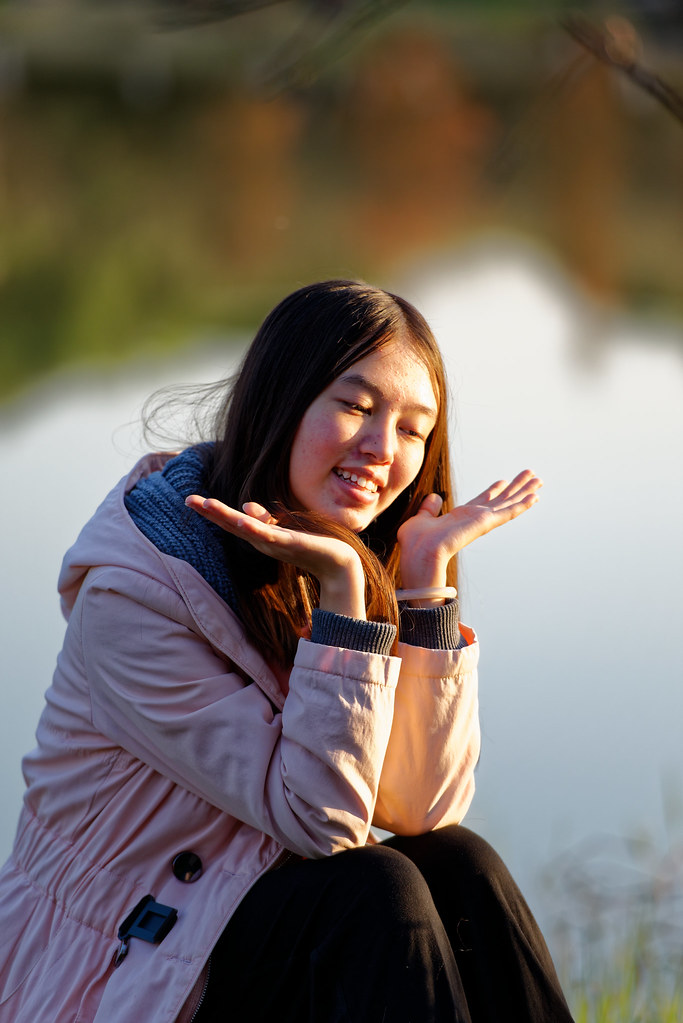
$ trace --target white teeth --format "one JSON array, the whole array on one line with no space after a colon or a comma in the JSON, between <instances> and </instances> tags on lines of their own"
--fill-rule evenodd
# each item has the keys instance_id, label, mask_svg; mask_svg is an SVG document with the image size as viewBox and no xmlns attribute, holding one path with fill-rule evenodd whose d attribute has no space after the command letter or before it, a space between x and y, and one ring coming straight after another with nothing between
<instances>
[{"instance_id":1,"label":"white teeth","mask_svg":"<svg viewBox=\"0 0 683 1023\"><path fill-rule=\"evenodd\" d=\"M378 489L377 484L366 478L345 470L336 469L335 471L340 478L353 483L362 489L364 489L371 493L376 493Z\"/></svg>"}]
</instances>

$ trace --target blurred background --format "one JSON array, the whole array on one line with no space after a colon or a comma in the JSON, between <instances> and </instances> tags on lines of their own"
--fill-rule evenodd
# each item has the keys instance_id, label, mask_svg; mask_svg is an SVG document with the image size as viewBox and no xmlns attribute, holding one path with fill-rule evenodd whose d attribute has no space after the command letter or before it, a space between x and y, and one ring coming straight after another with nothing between
<instances>
[{"instance_id":1,"label":"blurred background","mask_svg":"<svg viewBox=\"0 0 683 1023\"><path fill-rule=\"evenodd\" d=\"M284 295L307 281L339 275L366 279L406 295L426 314L442 344L452 384L455 478L463 499L529 465L546 480L541 502L528 516L472 546L462 557L462 613L482 639L481 709L484 735L477 794L466 823L495 844L528 894L563 974L577 1019L679 1020L683 1014L683 676L680 581L683 571L683 11L678 0L413 2L394 0L159 0L155 3L6 1L0 4L0 426L3 694L0 853L9 852L22 789L19 758L28 749L62 636L55 586L62 555L103 496L147 446L139 424L143 399L161 385L211 380L230 374L263 315ZM193 439L176 419L165 446Z\"/></svg>"}]
</instances>

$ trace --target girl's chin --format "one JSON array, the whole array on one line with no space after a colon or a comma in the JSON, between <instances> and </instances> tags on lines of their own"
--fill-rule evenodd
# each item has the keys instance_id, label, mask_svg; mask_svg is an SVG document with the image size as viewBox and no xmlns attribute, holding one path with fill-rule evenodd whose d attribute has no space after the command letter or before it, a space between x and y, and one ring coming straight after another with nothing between
<instances>
[{"instance_id":1,"label":"girl's chin","mask_svg":"<svg viewBox=\"0 0 683 1023\"><path fill-rule=\"evenodd\" d=\"M363 509L359 508L341 508L337 507L323 511L323 514L339 524L355 532L361 532L367 528L375 518L377 514L376 510Z\"/></svg>"},{"instance_id":2,"label":"girl's chin","mask_svg":"<svg viewBox=\"0 0 683 1023\"><path fill-rule=\"evenodd\" d=\"M351 513L353 514L345 514L329 516L339 524L355 532L361 532L367 528L373 520L374 516L366 514Z\"/></svg>"}]
</instances>

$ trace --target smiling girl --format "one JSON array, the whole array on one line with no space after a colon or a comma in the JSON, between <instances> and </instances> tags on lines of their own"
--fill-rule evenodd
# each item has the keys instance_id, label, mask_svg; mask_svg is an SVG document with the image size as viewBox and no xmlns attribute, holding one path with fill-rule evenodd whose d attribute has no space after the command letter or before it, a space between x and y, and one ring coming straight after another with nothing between
<instances>
[{"instance_id":1,"label":"smiling girl","mask_svg":"<svg viewBox=\"0 0 683 1023\"><path fill-rule=\"evenodd\" d=\"M456 555L465 545L531 508L542 482L529 470L494 484L469 503L453 506L449 472L446 383L439 351L424 318L403 299L362 283L331 281L300 289L277 306L259 330L217 418L214 440L179 453L147 456L110 494L66 556L59 582L68 628L33 750L23 761L27 788L14 851L1 878L0 1023L271 1020L324 1023L571 1020L545 943L522 896L494 850L460 823L471 801L480 746L476 687L477 639L459 620L455 586ZM372 825L394 834L380 843Z\"/></svg>"}]
</instances>

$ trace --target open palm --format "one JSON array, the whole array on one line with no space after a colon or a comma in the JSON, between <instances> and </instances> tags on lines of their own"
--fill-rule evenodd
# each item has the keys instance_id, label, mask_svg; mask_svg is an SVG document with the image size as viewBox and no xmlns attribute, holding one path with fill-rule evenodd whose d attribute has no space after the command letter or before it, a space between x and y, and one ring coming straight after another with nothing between
<instances>
[{"instance_id":1,"label":"open palm","mask_svg":"<svg viewBox=\"0 0 683 1023\"><path fill-rule=\"evenodd\" d=\"M445 515L440 515L442 501L438 495L432 494L426 498L417 514L402 525L397 533L401 552L401 573L403 585L408 587L443 585L448 564L459 551L479 537L512 520L533 506L537 500L542 481L529 470L524 470L510 482L503 480L497 481L470 501L454 508Z\"/></svg>"},{"instance_id":2,"label":"open palm","mask_svg":"<svg viewBox=\"0 0 683 1023\"><path fill-rule=\"evenodd\" d=\"M204 499L198 495L191 495L185 502L187 506L233 535L247 541L258 551L283 562L293 564L315 576L320 584L320 608L357 618L365 618L365 582L360 558L350 545L339 539L281 526L265 507L256 502L247 502L241 512L215 499Z\"/></svg>"}]
</instances>

